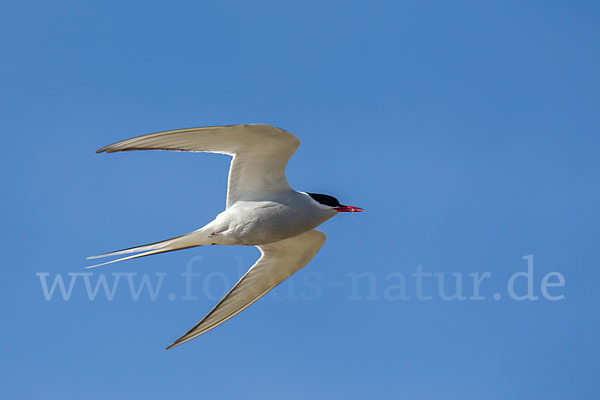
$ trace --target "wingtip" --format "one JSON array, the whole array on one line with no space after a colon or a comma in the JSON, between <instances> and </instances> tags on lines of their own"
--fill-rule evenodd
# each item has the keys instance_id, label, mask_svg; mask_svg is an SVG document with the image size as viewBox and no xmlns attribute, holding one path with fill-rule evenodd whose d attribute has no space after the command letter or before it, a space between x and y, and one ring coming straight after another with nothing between
<instances>
[{"instance_id":1,"label":"wingtip","mask_svg":"<svg viewBox=\"0 0 600 400\"><path fill-rule=\"evenodd\" d=\"M183 343L183 342L176 341L174 342L170 345L165 348L165 350L169 350Z\"/></svg>"},{"instance_id":2,"label":"wingtip","mask_svg":"<svg viewBox=\"0 0 600 400\"><path fill-rule=\"evenodd\" d=\"M173 343L165 348L165 350L168 350L175 347L187 342L196 337L197 336L188 337L187 334L183 336L174 341Z\"/></svg>"}]
</instances>

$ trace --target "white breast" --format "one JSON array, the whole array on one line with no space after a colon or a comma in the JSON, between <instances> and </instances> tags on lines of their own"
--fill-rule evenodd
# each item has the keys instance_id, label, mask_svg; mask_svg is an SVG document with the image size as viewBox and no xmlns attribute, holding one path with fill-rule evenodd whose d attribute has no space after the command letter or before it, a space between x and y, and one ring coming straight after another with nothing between
<instances>
[{"instance_id":1,"label":"white breast","mask_svg":"<svg viewBox=\"0 0 600 400\"><path fill-rule=\"evenodd\" d=\"M293 191L289 191L269 200L245 201L239 201L218 216L214 222L218 225L213 228L222 231L214 243L223 244L256 245L270 243L296 236L300 234L315 228L335 215L335 211L318 206L307 195Z\"/></svg>"}]
</instances>

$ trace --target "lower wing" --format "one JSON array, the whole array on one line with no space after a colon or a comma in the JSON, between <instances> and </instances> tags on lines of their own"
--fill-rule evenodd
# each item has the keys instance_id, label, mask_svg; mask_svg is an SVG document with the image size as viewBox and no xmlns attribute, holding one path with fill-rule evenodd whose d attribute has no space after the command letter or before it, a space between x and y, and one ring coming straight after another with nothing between
<instances>
[{"instance_id":1,"label":"lower wing","mask_svg":"<svg viewBox=\"0 0 600 400\"><path fill-rule=\"evenodd\" d=\"M317 230L312 230L303 234L284 240L270 244L257 246L262 254L258 260L223 299L193 328L166 349L169 349L199 336L218 326L236 315L251 305L275 287L308 264L324 244L327 236L322 232Z\"/></svg>"}]
</instances>

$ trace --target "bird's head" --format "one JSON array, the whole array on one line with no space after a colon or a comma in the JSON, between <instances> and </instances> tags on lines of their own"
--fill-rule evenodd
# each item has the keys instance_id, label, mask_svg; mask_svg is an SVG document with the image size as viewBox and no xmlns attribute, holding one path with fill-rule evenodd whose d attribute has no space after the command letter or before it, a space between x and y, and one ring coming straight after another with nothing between
<instances>
[{"instance_id":1,"label":"bird's head","mask_svg":"<svg viewBox=\"0 0 600 400\"><path fill-rule=\"evenodd\" d=\"M337 198L329 195L313 193L307 193L313 200L324 206L329 207L334 210L338 212L363 212L364 210L359 207L344 205L340 204Z\"/></svg>"}]
</instances>

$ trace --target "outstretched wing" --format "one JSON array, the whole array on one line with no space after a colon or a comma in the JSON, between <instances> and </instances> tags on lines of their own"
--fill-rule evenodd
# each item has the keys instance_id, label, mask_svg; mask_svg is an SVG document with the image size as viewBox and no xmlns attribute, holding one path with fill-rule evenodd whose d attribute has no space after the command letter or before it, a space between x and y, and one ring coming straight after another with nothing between
<instances>
[{"instance_id":1,"label":"outstretched wing","mask_svg":"<svg viewBox=\"0 0 600 400\"><path fill-rule=\"evenodd\" d=\"M326 236L322 231L312 230L292 238L265 245L257 246L263 254L259 259L222 300L193 328L167 348L171 348L197 337L216 327L239 313L251 305L279 284L309 263L326 241Z\"/></svg>"},{"instance_id":2,"label":"outstretched wing","mask_svg":"<svg viewBox=\"0 0 600 400\"><path fill-rule=\"evenodd\" d=\"M227 201L227 209L238 200L252 200L261 199L267 194L291 188L284 173L287 163L299 146L301 141L294 135L274 126L262 124L235 125L184 129L154 133L125 140L100 148L96 153L141 150L165 150L221 153L233 156L229 174Z\"/></svg>"}]
</instances>

